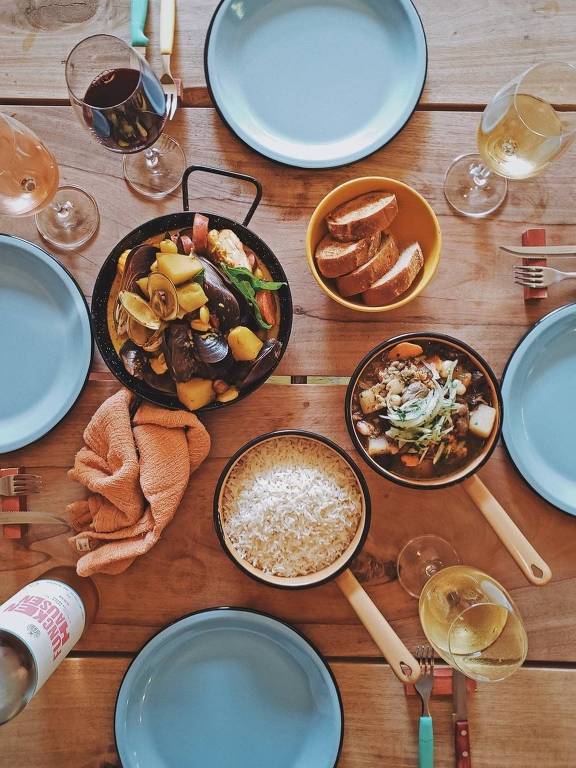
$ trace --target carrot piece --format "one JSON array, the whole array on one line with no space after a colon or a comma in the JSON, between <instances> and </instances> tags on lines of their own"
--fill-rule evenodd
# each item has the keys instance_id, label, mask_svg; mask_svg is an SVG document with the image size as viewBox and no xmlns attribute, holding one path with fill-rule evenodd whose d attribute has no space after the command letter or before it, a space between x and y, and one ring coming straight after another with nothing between
<instances>
[{"instance_id":1,"label":"carrot piece","mask_svg":"<svg viewBox=\"0 0 576 768\"><path fill-rule=\"evenodd\" d=\"M423 349L420 345L409 342L401 342L388 351L388 359L399 360L403 360L421 355L423 353Z\"/></svg>"},{"instance_id":2,"label":"carrot piece","mask_svg":"<svg viewBox=\"0 0 576 768\"><path fill-rule=\"evenodd\" d=\"M414 454L401 454L400 458L403 464L408 467L414 467L418 466L419 462L419 457Z\"/></svg>"},{"instance_id":3,"label":"carrot piece","mask_svg":"<svg viewBox=\"0 0 576 768\"><path fill-rule=\"evenodd\" d=\"M272 292L267 290L256 291L255 297L261 314L264 321L271 325L276 324L276 305L274 296Z\"/></svg>"}]
</instances>

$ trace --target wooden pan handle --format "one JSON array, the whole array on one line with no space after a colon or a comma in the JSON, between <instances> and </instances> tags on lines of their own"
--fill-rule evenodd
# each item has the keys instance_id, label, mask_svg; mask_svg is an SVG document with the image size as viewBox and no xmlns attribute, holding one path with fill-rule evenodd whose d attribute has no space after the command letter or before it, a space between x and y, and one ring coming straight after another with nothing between
<instances>
[{"instance_id":1,"label":"wooden pan handle","mask_svg":"<svg viewBox=\"0 0 576 768\"><path fill-rule=\"evenodd\" d=\"M413 683L419 678L419 664L406 647L364 590L350 570L346 570L336 578L336 582L376 644L382 652L395 674L402 683Z\"/></svg>"},{"instance_id":2,"label":"wooden pan handle","mask_svg":"<svg viewBox=\"0 0 576 768\"><path fill-rule=\"evenodd\" d=\"M544 585L549 581L552 575L550 568L526 538L494 496L475 474L463 483L465 490L478 507L486 519L525 575L529 581L536 585Z\"/></svg>"}]
</instances>

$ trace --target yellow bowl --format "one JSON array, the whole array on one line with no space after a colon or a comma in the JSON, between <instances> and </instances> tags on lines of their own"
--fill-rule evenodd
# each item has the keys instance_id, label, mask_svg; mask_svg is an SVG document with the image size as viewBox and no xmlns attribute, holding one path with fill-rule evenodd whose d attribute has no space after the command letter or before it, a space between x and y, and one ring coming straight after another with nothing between
<instances>
[{"instance_id":1,"label":"yellow bowl","mask_svg":"<svg viewBox=\"0 0 576 768\"><path fill-rule=\"evenodd\" d=\"M386 177L373 176L353 179L337 187L324 197L313 213L308 226L306 239L307 261L314 278L325 293L336 302L351 309L369 313L389 311L400 307L410 302L420 294L431 280L435 273L439 262L442 238L439 223L433 210L427 201L415 190L402 182ZM324 218L334 209L360 195L378 191L390 191L396 195L398 204L398 214L392 223L390 229L397 241L400 249L415 241L419 241L424 257L424 267L408 290L395 301L381 306L368 306L353 298L344 298L337 292L334 280L322 277L317 268L314 256L317 245L328 231Z\"/></svg>"}]
</instances>

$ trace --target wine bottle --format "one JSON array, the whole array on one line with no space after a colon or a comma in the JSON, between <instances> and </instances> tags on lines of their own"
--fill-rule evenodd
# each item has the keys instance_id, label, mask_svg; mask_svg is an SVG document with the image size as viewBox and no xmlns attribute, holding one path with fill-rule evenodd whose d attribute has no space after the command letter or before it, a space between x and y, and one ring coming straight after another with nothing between
<instances>
[{"instance_id":1,"label":"wine bottle","mask_svg":"<svg viewBox=\"0 0 576 768\"><path fill-rule=\"evenodd\" d=\"M99 594L92 579L79 577L74 568L62 566L51 569L24 587L11 598L0 606L0 725L10 720L21 712L79 640L85 629L95 618L99 605Z\"/></svg>"}]
</instances>

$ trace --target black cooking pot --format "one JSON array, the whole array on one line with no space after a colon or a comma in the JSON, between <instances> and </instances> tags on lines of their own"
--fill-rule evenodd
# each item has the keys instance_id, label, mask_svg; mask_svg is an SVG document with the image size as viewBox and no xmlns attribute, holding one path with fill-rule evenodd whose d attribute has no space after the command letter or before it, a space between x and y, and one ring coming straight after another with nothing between
<instances>
[{"instance_id":1,"label":"black cooking pot","mask_svg":"<svg viewBox=\"0 0 576 768\"><path fill-rule=\"evenodd\" d=\"M158 236L169 230L189 228L192 224L195 212L189 210L188 178L193 171L200 171L225 176L250 182L256 189L254 200L242 223L218 215L200 212L209 218L211 228L232 230L246 246L252 249L269 271L274 281L281 281L287 283L277 292L280 308L280 319L277 337L282 346L279 356L267 375L240 391L238 398L230 403L211 403L198 411L214 410L239 401L259 388L274 371L285 351L290 336L293 314L292 298L286 275L278 259L267 245L251 230L247 227L260 201L262 194L261 184L251 176L221 169L201 166L189 166L184 173L182 181L183 211L155 218L133 230L118 243L104 262L95 283L91 307L94 335L97 345L106 364L117 379L138 396L166 408L179 409L183 407L177 397L151 387L144 381L129 374L115 350L110 337L107 320L108 301L112 285L116 276L119 257L126 250L136 247L152 237Z\"/></svg>"}]
</instances>

